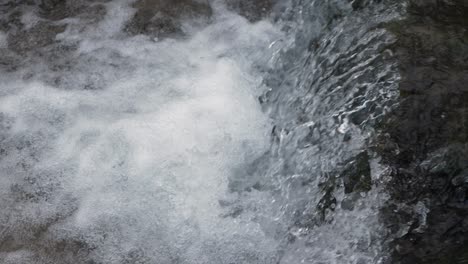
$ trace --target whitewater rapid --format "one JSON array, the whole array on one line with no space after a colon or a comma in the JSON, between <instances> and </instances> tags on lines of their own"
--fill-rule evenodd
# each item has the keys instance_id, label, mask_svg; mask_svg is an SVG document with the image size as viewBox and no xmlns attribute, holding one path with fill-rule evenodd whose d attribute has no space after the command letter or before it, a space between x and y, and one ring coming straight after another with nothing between
<instances>
[{"instance_id":1,"label":"whitewater rapid","mask_svg":"<svg viewBox=\"0 0 468 264\"><path fill-rule=\"evenodd\" d=\"M389 245L393 238L408 232L411 222L392 227L384 222L396 211L386 210L390 197L387 191L393 169L385 164L378 126L398 105L400 74L391 47L397 39L384 27L386 23L400 18L405 3L389 5L391 1L299 0L92 0L62 1L58 0L28 1L6 0L0 8L0 264L317 264L350 264L387 263L392 253ZM421 203L417 213L423 221L428 209Z\"/></svg>"},{"instance_id":2,"label":"whitewater rapid","mask_svg":"<svg viewBox=\"0 0 468 264\"><path fill-rule=\"evenodd\" d=\"M196 27L184 20L184 37L159 39L143 35L127 36L122 29L135 12L130 1L120 0L103 3L107 14L97 22L76 18L66 18L54 23L67 28L55 38L63 45L77 45L68 63L69 71L53 71L39 62L25 65L20 72L30 77L21 79L14 75L1 77L0 118L5 154L0 163L1 235L8 238L12 250L0 252L1 263L204 263L272 263L278 243L249 215L233 217L226 205L236 195L228 192L228 177L267 150L271 128L269 118L262 112L257 98L265 89L258 67L271 57L270 44L281 36L280 30L267 21L252 23L225 8L221 3L213 3L214 13L211 24ZM21 19L29 28L42 21L33 8Z\"/></svg>"}]
</instances>

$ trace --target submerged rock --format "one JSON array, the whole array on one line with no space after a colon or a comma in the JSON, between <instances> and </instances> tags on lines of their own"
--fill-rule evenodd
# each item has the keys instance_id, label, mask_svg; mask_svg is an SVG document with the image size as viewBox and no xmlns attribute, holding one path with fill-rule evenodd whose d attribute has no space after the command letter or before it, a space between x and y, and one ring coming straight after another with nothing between
<instances>
[{"instance_id":1,"label":"submerged rock","mask_svg":"<svg viewBox=\"0 0 468 264\"><path fill-rule=\"evenodd\" d=\"M371 180L371 171L369 163L369 157L367 152L363 152L354 157L351 161L345 168L342 174L343 179L344 183L345 193L360 192L366 192L370 190L372 185Z\"/></svg>"},{"instance_id":2,"label":"submerged rock","mask_svg":"<svg viewBox=\"0 0 468 264\"><path fill-rule=\"evenodd\" d=\"M270 14L277 0L226 0L227 6L232 9L244 16L250 21L254 22L266 17Z\"/></svg>"},{"instance_id":3,"label":"submerged rock","mask_svg":"<svg viewBox=\"0 0 468 264\"><path fill-rule=\"evenodd\" d=\"M37 50L52 44L56 43L55 39L57 34L61 33L65 30L66 26L62 25L53 25L43 22L39 22L38 24L26 30L22 30L13 34L9 35L8 40L8 47L9 49L18 53L23 54L30 51Z\"/></svg>"},{"instance_id":4,"label":"submerged rock","mask_svg":"<svg viewBox=\"0 0 468 264\"><path fill-rule=\"evenodd\" d=\"M334 206L339 203L344 211L354 212L363 204L353 192L359 189L367 190L382 187L381 195L389 194L389 200L375 212L386 229L382 235L383 247L380 260L389 263L461 263L466 262L468 202L466 175L468 164L468 88L468 2L463 0L451 1L357 1L331 1L326 4L316 1L306 4L295 2L297 9L288 10L293 14L301 14L301 18L289 18L293 22L290 30L298 32L293 45L283 53L267 84L274 88L260 100L271 112L277 126L288 132L282 133L276 155L283 169L276 172L283 181L287 182L301 175L310 179L303 186L304 193L319 189L319 197L309 197L304 201L299 199L296 216L300 219L311 218L310 207L314 205L325 221L310 229L310 236L317 236L320 229L330 223L335 228L341 228L336 217L344 215ZM281 191L299 193L302 187L283 185ZM348 225L358 225L352 218L353 213L345 213ZM363 149L369 153L369 163L358 153ZM367 164L379 164L381 171L372 170ZM341 167L342 160L351 165ZM305 124L311 132L303 132ZM377 206L369 201L367 206ZM378 263L376 259L367 263ZM284 202L291 203L291 197Z\"/></svg>"},{"instance_id":5,"label":"submerged rock","mask_svg":"<svg viewBox=\"0 0 468 264\"><path fill-rule=\"evenodd\" d=\"M132 34L145 34L154 37L163 38L169 36L179 35L183 33L183 20L191 20L188 22L197 24L206 23L212 14L212 10L209 1L193 0L138 0L132 5L136 9L136 13L127 25L126 30Z\"/></svg>"}]
</instances>

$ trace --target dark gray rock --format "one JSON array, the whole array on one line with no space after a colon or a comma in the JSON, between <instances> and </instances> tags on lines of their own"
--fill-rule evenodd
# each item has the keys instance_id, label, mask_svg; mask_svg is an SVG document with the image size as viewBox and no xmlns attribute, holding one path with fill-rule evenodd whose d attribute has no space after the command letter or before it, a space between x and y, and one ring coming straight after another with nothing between
<instances>
[{"instance_id":1,"label":"dark gray rock","mask_svg":"<svg viewBox=\"0 0 468 264\"><path fill-rule=\"evenodd\" d=\"M67 26L61 25L53 25L44 22L40 22L32 28L26 30L22 30L15 33L9 35L8 40L8 47L9 49L18 53L23 54L33 50L37 50L52 44L56 43L55 39L56 35L64 31Z\"/></svg>"},{"instance_id":2,"label":"dark gray rock","mask_svg":"<svg viewBox=\"0 0 468 264\"><path fill-rule=\"evenodd\" d=\"M367 152L363 152L354 157L346 166L342 173L344 183L345 193L360 192L366 192L370 190L372 185L371 178L371 172L369 162L369 157Z\"/></svg>"},{"instance_id":3,"label":"dark gray rock","mask_svg":"<svg viewBox=\"0 0 468 264\"><path fill-rule=\"evenodd\" d=\"M249 21L254 22L266 17L270 14L277 0L226 0L227 6L233 10L246 17Z\"/></svg>"},{"instance_id":4,"label":"dark gray rock","mask_svg":"<svg viewBox=\"0 0 468 264\"><path fill-rule=\"evenodd\" d=\"M134 16L125 29L131 34L144 34L159 38L163 38L169 36L175 36L183 34L181 22L184 19L189 20L193 23L206 23L212 15L212 9L208 1L186 0L140 0L134 3L134 6L137 10Z\"/></svg>"},{"instance_id":5,"label":"dark gray rock","mask_svg":"<svg viewBox=\"0 0 468 264\"><path fill-rule=\"evenodd\" d=\"M402 226L407 229L402 236L398 235L392 243L394 250L393 263L463 263L467 256L468 236L464 221L468 215L468 195L465 174L468 163L468 89L466 85L468 78L468 1L409 1L408 17L404 20L388 24L388 28L396 35L398 39L393 48L399 60L399 68L402 78L400 82L400 102L398 108L387 116L387 120L383 122L380 137L381 145L377 148L384 160L392 169L392 179L388 187L393 199L390 204L406 204L413 207L424 201L427 210L423 229L420 220L409 221L398 216L406 214L400 207L391 213L383 215L389 226ZM401 233L403 228L397 228L393 234Z\"/></svg>"}]
</instances>

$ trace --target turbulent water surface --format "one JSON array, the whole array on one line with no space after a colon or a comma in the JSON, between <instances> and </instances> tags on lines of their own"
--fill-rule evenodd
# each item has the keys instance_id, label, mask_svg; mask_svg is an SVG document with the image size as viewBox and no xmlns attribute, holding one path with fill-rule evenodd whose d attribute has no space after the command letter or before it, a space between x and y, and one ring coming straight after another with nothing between
<instances>
[{"instance_id":1,"label":"turbulent water surface","mask_svg":"<svg viewBox=\"0 0 468 264\"><path fill-rule=\"evenodd\" d=\"M139 34L131 35L123 30L136 11L129 1L112 1L104 3L85 3L89 9L98 4L103 11L102 18L88 17L86 13L50 22L40 17L40 10L26 5L19 7L22 28L61 27L59 34L54 30L23 32L17 44L8 43L10 50L31 44L30 51L20 50L19 69L2 76L1 118L2 126L1 194L3 251L2 258L7 263L74 263L82 261L97 263L270 263L277 244L250 215L232 217L236 213L224 208L231 198L227 193L228 179L234 172L266 149L270 124L266 115L262 113L257 98L262 89L261 75L255 65L268 59L268 45L281 34L270 22L250 23L244 18L226 10L221 4L214 3L210 25L195 26L191 21L179 21L185 34L159 40L157 36ZM37 38L45 38L44 34L57 34L50 40L55 43L39 48L30 34L38 34ZM54 49L73 49L60 54Z\"/></svg>"},{"instance_id":2,"label":"turbulent water surface","mask_svg":"<svg viewBox=\"0 0 468 264\"><path fill-rule=\"evenodd\" d=\"M392 127L399 127L390 114L400 109L407 114L399 83L406 78L404 52L395 47L413 47L406 32L391 21L411 20L406 13L416 1L274 0L69 0L3 0L0 4L0 264L130 263L161 264L359 264L396 262L397 256L407 254L397 240L414 244L410 234L423 234L432 224L429 213L431 204L427 195L405 200L410 195L394 189L395 179L405 179L411 187L413 175L398 178L394 172L421 171L419 165L409 166L411 160L425 160L414 154L411 159ZM408 264L429 252L402 261Z\"/></svg>"}]
</instances>

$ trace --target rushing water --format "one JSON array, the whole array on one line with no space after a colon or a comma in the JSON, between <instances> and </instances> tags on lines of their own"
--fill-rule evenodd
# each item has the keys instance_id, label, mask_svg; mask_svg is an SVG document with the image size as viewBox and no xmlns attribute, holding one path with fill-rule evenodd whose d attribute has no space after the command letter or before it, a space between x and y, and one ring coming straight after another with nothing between
<instances>
[{"instance_id":1,"label":"rushing water","mask_svg":"<svg viewBox=\"0 0 468 264\"><path fill-rule=\"evenodd\" d=\"M194 28L189 24L184 28L187 36L179 39L169 38L161 40L142 35L128 36L121 31L135 11L128 1L113 1L103 4L107 12L99 22L91 23L84 19L67 18L56 23L66 25L66 30L56 36L61 45L76 45L76 50L67 58L53 58L51 64L60 63L55 71L40 58L35 62L21 66L20 72L2 77L1 115L3 156L1 161L2 237L7 238L2 257L7 263L73 263L88 260L98 263L270 263L277 244L250 216L232 218L220 201L229 199L227 191L228 178L236 168L241 167L266 149L271 126L266 115L262 113L257 97L262 90L262 78L255 65L264 61L269 52L268 45L281 34L270 22L260 22L254 24L214 3L213 22L203 27ZM32 9L22 17L27 28L41 22ZM44 50L44 56L51 56L52 51ZM20 74L28 78L14 78Z\"/></svg>"},{"instance_id":2,"label":"rushing water","mask_svg":"<svg viewBox=\"0 0 468 264\"><path fill-rule=\"evenodd\" d=\"M312 263L349 264L382 263L385 259L385 227L380 223L379 211L387 197L382 187L385 182L385 171L375 153L365 150L375 123L395 105L397 73L388 46L395 40L380 24L398 16L399 6L377 1L357 12L359 1L284 1L275 4L270 16L247 19L225 5L224 1L193 1L199 4L209 3L211 10L203 15L173 17L179 28L170 34L153 34L148 30L132 29L129 24L142 8L157 8L158 0L135 6L131 0L68 2L67 11L50 11L45 16L37 1L8 1L0 6L4 24L0 33L1 70L0 85L0 263L53 263L256 264L287 264ZM358 180L346 175L346 163L358 164Z\"/></svg>"}]
</instances>

